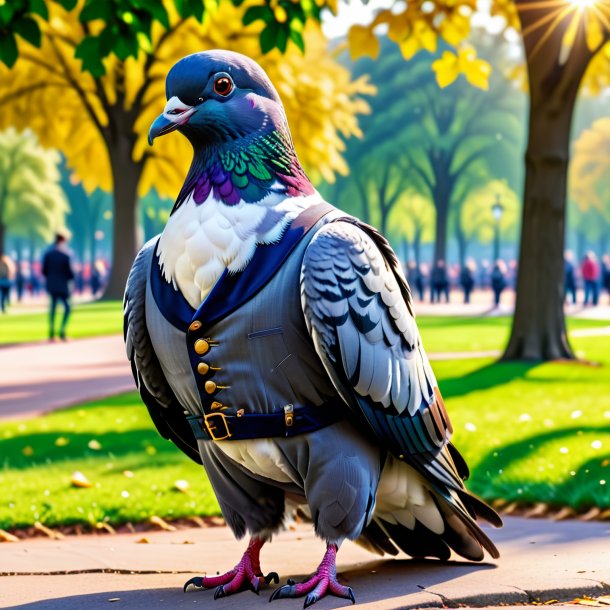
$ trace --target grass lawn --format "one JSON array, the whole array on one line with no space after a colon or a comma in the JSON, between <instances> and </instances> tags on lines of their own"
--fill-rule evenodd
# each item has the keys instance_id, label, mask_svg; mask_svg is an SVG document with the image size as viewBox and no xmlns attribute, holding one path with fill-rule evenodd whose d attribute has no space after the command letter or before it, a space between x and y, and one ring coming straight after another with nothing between
<instances>
[{"instance_id":1,"label":"grass lawn","mask_svg":"<svg viewBox=\"0 0 610 610\"><path fill-rule=\"evenodd\" d=\"M73 338L80 338L122 333L122 303L118 301L110 301L74 305L68 325L68 337ZM9 314L0 320L0 344L20 343L46 340L48 336L48 317L46 313L25 313ZM56 327L59 328L60 317L63 313L63 309L59 306L56 315Z\"/></svg>"},{"instance_id":2,"label":"grass lawn","mask_svg":"<svg viewBox=\"0 0 610 610\"><path fill-rule=\"evenodd\" d=\"M505 316L481 318L475 317L418 316L417 320L427 352L487 351L501 348L507 342L510 331L510 318ZM79 338L122 333L122 303L118 301L89 303L74 306L67 334L72 338ZM9 316L0 320L0 344L17 343L45 340L48 332L48 321L46 313L28 313ZM610 325L610 321L573 318L568 320L569 330Z\"/></svg>"},{"instance_id":3,"label":"grass lawn","mask_svg":"<svg viewBox=\"0 0 610 610\"><path fill-rule=\"evenodd\" d=\"M474 359L434 362L434 367L455 428L454 441L473 469L469 487L489 500L497 498L527 502L542 502L584 510L591 506L610 508L610 340L609 336L573 338L574 348L602 366L594 367L581 364L497 364L490 360ZM0 423L0 443L3 466L0 473L0 528L25 527L38 520L50 526L74 523L94 524L106 520L112 524L146 520L151 516L172 517L219 514L217 504L203 471L157 434L137 395L133 393L25 421ZM506 318L464 319L423 318L419 321L428 352L473 349L473 338L478 342L476 349L499 349L508 330ZM75 470L82 471L92 484L91 488L74 488L70 477ZM606 326L608 322L577 321L571 322L572 327ZM176 490L175 481L184 479L190 484L186 493Z\"/></svg>"}]
</instances>

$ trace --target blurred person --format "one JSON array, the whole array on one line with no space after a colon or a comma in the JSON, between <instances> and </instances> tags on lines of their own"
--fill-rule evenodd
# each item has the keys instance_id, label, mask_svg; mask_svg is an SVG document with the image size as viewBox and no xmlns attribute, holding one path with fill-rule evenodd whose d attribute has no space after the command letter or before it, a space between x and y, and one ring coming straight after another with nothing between
<instances>
[{"instance_id":1,"label":"blurred person","mask_svg":"<svg viewBox=\"0 0 610 610\"><path fill-rule=\"evenodd\" d=\"M420 266L414 261L409 261L407 269L407 277L409 285L415 290L417 294L420 301L423 301L424 297L424 283L423 274Z\"/></svg>"},{"instance_id":2,"label":"blurred person","mask_svg":"<svg viewBox=\"0 0 610 610\"><path fill-rule=\"evenodd\" d=\"M441 298L441 294L444 294L446 303L449 303L449 285L445 261L441 258L434 266L430 275L431 303L438 302L440 303Z\"/></svg>"},{"instance_id":3,"label":"blurred person","mask_svg":"<svg viewBox=\"0 0 610 610\"><path fill-rule=\"evenodd\" d=\"M6 313L6 309L10 302L10 292L15 272L15 266L11 258L7 255L0 256L0 310L2 313Z\"/></svg>"},{"instance_id":4,"label":"blurred person","mask_svg":"<svg viewBox=\"0 0 610 610\"><path fill-rule=\"evenodd\" d=\"M74 291L78 294L82 294L84 289L85 280L84 277L83 268L81 264L76 264L73 269L74 273Z\"/></svg>"},{"instance_id":5,"label":"blurred person","mask_svg":"<svg viewBox=\"0 0 610 610\"><path fill-rule=\"evenodd\" d=\"M97 264L91 266L90 284L92 296L95 297L101 288L101 278L99 269Z\"/></svg>"},{"instance_id":6,"label":"blurred person","mask_svg":"<svg viewBox=\"0 0 610 610\"><path fill-rule=\"evenodd\" d=\"M600 270L595 253L590 251L585 254L581 268L585 289L584 306L588 305L590 299L593 306L598 305L599 293L599 286Z\"/></svg>"},{"instance_id":7,"label":"blurred person","mask_svg":"<svg viewBox=\"0 0 610 610\"><path fill-rule=\"evenodd\" d=\"M574 257L572 251L567 250L564 255L564 276L565 296L566 300L570 295L572 304L576 304L577 300L576 291L576 283L575 272Z\"/></svg>"},{"instance_id":8,"label":"blurred person","mask_svg":"<svg viewBox=\"0 0 610 610\"><path fill-rule=\"evenodd\" d=\"M70 254L67 248L67 236L62 233L57 233L54 245L46 251L43 259L42 272L46 280L46 289L50 296L49 338L52 342L55 338L55 315L57 303L61 302L64 309L59 335L62 340L66 340L66 329L71 309L69 301L70 295L70 282L74 279L75 275L72 267Z\"/></svg>"},{"instance_id":9,"label":"blurred person","mask_svg":"<svg viewBox=\"0 0 610 610\"><path fill-rule=\"evenodd\" d=\"M473 259L468 259L465 264L461 269L459 281L464 293L464 303L470 303L470 296L475 283L476 265Z\"/></svg>"},{"instance_id":10,"label":"blurred person","mask_svg":"<svg viewBox=\"0 0 610 610\"><path fill-rule=\"evenodd\" d=\"M610 255L606 254L602 258L602 286L605 291L610 295Z\"/></svg>"},{"instance_id":11,"label":"blurred person","mask_svg":"<svg viewBox=\"0 0 610 610\"><path fill-rule=\"evenodd\" d=\"M499 307L501 295L507 284L507 268L503 260L498 259L495 264L491 274L491 286L494 293L494 303L495 307Z\"/></svg>"},{"instance_id":12,"label":"blurred person","mask_svg":"<svg viewBox=\"0 0 610 610\"><path fill-rule=\"evenodd\" d=\"M24 264L20 262L17 266L15 277L15 289L18 303L22 301L24 292L25 291L26 277L24 273Z\"/></svg>"}]
</instances>

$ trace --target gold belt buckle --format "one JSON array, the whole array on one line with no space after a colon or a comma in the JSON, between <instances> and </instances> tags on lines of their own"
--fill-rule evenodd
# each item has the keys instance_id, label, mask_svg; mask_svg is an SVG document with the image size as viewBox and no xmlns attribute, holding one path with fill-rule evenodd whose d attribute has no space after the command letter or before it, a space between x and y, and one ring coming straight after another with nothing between
<instances>
[{"instance_id":1,"label":"gold belt buckle","mask_svg":"<svg viewBox=\"0 0 610 610\"><path fill-rule=\"evenodd\" d=\"M211 413L204 416L204 424L213 441L219 441L224 440L232 436L230 432L227 419L224 413L218 412ZM224 428L224 435L222 436L216 434L218 421L214 421L214 418L220 419Z\"/></svg>"}]
</instances>

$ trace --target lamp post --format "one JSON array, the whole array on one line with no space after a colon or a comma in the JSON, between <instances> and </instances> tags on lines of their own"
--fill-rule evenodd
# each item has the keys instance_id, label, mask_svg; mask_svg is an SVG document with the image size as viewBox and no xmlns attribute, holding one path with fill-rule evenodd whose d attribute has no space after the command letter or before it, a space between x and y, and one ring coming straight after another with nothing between
<instances>
[{"instance_id":1,"label":"lamp post","mask_svg":"<svg viewBox=\"0 0 610 610\"><path fill-rule=\"evenodd\" d=\"M494 261L497 261L500 257L500 226L504 208L500 200L500 196L498 193L496 196L496 200L492 206L492 213L495 221L494 228Z\"/></svg>"}]
</instances>

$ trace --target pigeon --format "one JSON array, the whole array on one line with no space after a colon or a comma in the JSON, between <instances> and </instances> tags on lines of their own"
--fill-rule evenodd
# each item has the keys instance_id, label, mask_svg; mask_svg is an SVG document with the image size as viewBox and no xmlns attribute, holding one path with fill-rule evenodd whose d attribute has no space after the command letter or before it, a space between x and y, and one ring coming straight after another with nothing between
<instances>
[{"instance_id":1,"label":"pigeon","mask_svg":"<svg viewBox=\"0 0 610 610\"><path fill-rule=\"evenodd\" d=\"M316 534L327 546L317 571L304 582L288 581L273 592L269 600L303 597L306 608L328 594L356 602L353 590L337 579L336 556L344 540L352 540L374 553L448 560L452 551L470 560L481 561L485 550L495 559L499 552L475 520L480 517L498 528L503 523L493 509L465 489L468 466L450 441L452 426L417 328L410 290L390 244L377 230L325 202L304 173L296 154L282 103L267 75L254 60L234 52L215 50L192 54L175 63L166 77L166 107L150 127L149 142L176 130L193 145L193 161L162 233L144 245L132 265L124 298L124 330L127 353L139 392L160 434L205 468L225 521L238 539L249 535L248 547L235 567L222 575L191 577L183 590L215 588L214 599L280 582L276 573L263 574L259 552L296 512L312 523Z\"/></svg>"}]
</instances>

